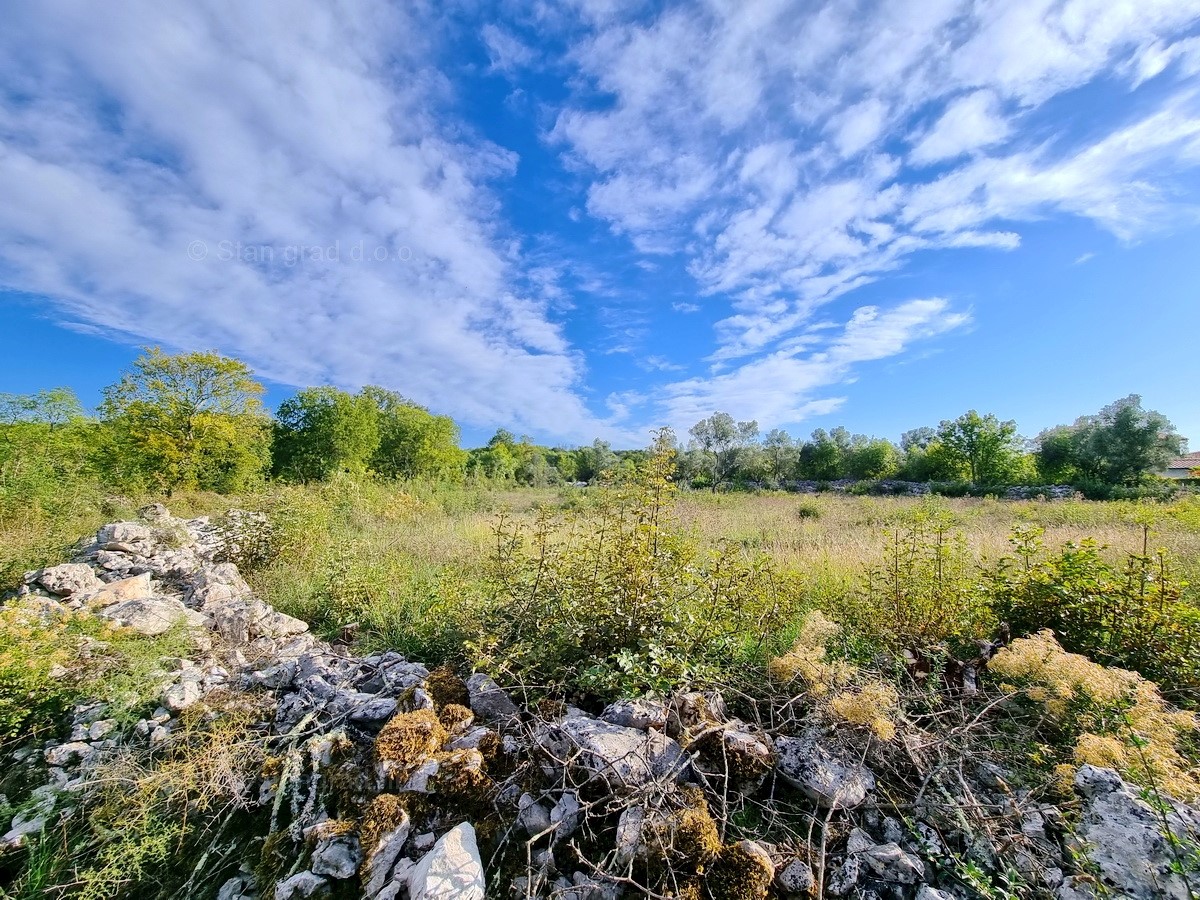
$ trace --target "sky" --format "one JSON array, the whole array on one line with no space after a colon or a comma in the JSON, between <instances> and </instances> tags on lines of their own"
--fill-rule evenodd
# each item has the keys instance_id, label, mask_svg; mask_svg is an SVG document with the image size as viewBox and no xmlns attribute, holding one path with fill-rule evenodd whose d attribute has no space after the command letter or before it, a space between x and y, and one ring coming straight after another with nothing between
<instances>
[{"instance_id":1,"label":"sky","mask_svg":"<svg viewBox=\"0 0 1200 900\"><path fill-rule=\"evenodd\" d=\"M798 436L837 425L886 438L975 409L1014 419L1027 437L1136 392L1200 444L1195 340L1200 302L1200 0L801 0L425 2L123 3L15 0L0 34L0 392L71 386L90 407L146 345L177 351L212 349L246 360L266 383L271 406L305 385L383 385L460 422L467 446L503 427L548 443L644 445L655 426L688 427L717 410Z\"/></svg>"}]
</instances>

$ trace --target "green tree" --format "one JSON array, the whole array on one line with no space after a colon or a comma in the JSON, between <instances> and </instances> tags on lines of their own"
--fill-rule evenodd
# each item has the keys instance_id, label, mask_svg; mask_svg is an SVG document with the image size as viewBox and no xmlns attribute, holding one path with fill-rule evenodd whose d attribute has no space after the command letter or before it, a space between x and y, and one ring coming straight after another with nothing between
<instances>
[{"instance_id":1,"label":"green tree","mask_svg":"<svg viewBox=\"0 0 1200 900\"><path fill-rule=\"evenodd\" d=\"M427 477L452 481L461 480L468 455L460 448L458 427L450 417L434 415L423 407L407 400L397 393L375 386L362 388L361 395L376 406L379 437L377 446L370 460L371 470L388 477Z\"/></svg>"},{"instance_id":2,"label":"green tree","mask_svg":"<svg viewBox=\"0 0 1200 900\"><path fill-rule=\"evenodd\" d=\"M973 483L992 485L1010 483L1013 476L1021 467L1023 452L1021 439L1017 435L1015 421L1000 421L994 414L980 415L973 409L954 420L945 420L938 426L937 439L950 462Z\"/></svg>"},{"instance_id":3,"label":"green tree","mask_svg":"<svg viewBox=\"0 0 1200 900\"><path fill-rule=\"evenodd\" d=\"M579 449L580 462L577 476L582 480L591 482L616 469L620 461L613 451L610 443L598 438L593 441L591 446Z\"/></svg>"},{"instance_id":4,"label":"green tree","mask_svg":"<svg viewBox=\"0 0 1200 900\"><path fill-rule=\"evenodd\" d=\"M840 479L845 474L844 457L849 448L849 436L844 428L838 427L831 433L819 428L812 432L811 439L800 448L798 470L802 478L813 480L826 481Z\"/></svg>"},{"instance_id":5,"label":"green tree","mask_svg":"<svg viewBox=\"0 0 1200 900\"><path fill-rule=\"evenodd\" d=\"M894 476L899 468L899 454L895 446L886 439L871 438L855 441L845 458L845 470L848 477L859 480L883 479Z\"/></svg>"},{"instance_id":6,"label":"green tree","mask_svg":"<svg viewBox=\"0 0 1200 900\"><path fill-rule=\"evenodd\" d=\"M1073 425L1055 427L1044 432L1038 437L1037 464L1042 475L1053 474L1059 479L1077 481L1097 480L1112 485L1133 485L1149 474L1163 470L1170 459L1184 452L1186 442L1166 416L1156 411L1143 409L1140 395L1132 394L1104 407L1098 414L1079 418Z\"/></svg>"},{"instance_id":7,"label":"green tree","mask_svg":"<svg viewBox=\"0 0 1200 900\"><path fill-rule=\"evenodd\" d=\"M693 445L703 453L712 482L712 488L715 492L719 485L730 478L736 471L746 448L756 440L758 433L758 426L756 421L735 422L732 416L724 412L715 412L712 416L698 422L689 431Z\"/></svg>"},{"instance_id":8,"label":"green tree","mask_svg":"<svg viewBox=\"0 0 1200 900\"><path fill-rule=\"evenodd\" d=\"M780 429L772 429L763 440L762 449L770 475L777 484L785 479L794 472L798 459L798 449L794 440L787 432Z\"/></svg>"},{"instance_id":9,"label":"green tree","mask_svg":"<svg viewBox=\"0 0 1200 900\"><path fill-rule=\"evenodd\" d=\"M211 352L195 352L171 355L150 347L116 383L105 389L100 411L111 443L104 463L109 476L125 482L139 482L169 491L176 488L198 488L226 491L243 490L263 475L270 458L270 426L259 399L264 390L246 363Z\"/></svg>"},{"instance_id":10,"label":"green tree","mask_svg":"<svg viewBox=\"0 0 1200 900\"><path fill-rule=\"evenodd\" d=\"M380 444L380 414L375 398L368 394L354 395L330 386L305 388L283 403L278 410L274 444L276 472L285 477L302 481L322 480L339 471L365 473Z\"/></svg>"}]
</instances>

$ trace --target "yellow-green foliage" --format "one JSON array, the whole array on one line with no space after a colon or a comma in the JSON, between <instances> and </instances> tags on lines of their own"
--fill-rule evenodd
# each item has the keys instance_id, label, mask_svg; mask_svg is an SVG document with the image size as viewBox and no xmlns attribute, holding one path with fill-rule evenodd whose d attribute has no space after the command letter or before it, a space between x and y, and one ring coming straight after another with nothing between
<instances>
[{"instance_id":1,"label":"yellow-green foliage","mask_svg":"<svg viewBox=\"0 0 1200 900\"><path fill-rule=\"evenodd\" d=\"M424 709L396 714L384 727L376 738L374 750L378 762L386 763L394 779L403 781L424 762L439 751L448 738L448 734L433 710Z\"/></svg>"},{"instance_id":2,"label":"yellow-green foliage","mask_svg":"<svg viewBox=\"0 0 1200 900\"><path fill-rule=\"evenodd\" d=\"M871 679L856 689L847 690L829 699L829 708L840 720L853 724L867 726L880 740L891 741L896 735L896 720L900 712L899 695L895 688L879 680Z\"/></svg>"},{"instance_id":3,"label":"yellow-green foliage","mask_svg":"<svg viewBox=\"0 0 1200 900\"><path fill-rule=\"evenodd\" d=\"M829 659L827 644L843 630L817 609L807 615L796 643L787 653L770 661L769 672L775 680L788 684L798 681L813 699L819 701L836 720L869 727L876 736L885 741L893 739L896 733L896 722L901 712L898 693L894 687L874 677L861 672L857 667L843 660Z\"/></svg>"},{"instance_id":4,"label":"yellow-green foliage","mask_svg":"<svg viewBox=\"0 0 1200 900\"><path fill-rule=\"evenodd\" d=\"M832 660L828 658L827 643L841 632L841 627L829 619L820 610L813 610L806 615L800 633L791 649L786 653L771 660L769 664L769 672L775 680L785 683L799 681L811 696L818 697L827 694L830 690L847 684L856 674L856 667L842 660Z\"/></svg>"},{"instance_id":5,"label":"yellow-green foliage","mask_svg":"<svg viewBox=\"0 0 1200 900\"><path fill-rule=\"evenodd\" d=\"M1028 638L1016 640L990 662L991 672L1022 684L1027 697L1042 704L1055 721L1075 737L1072 753L1075 762L1116 768L1125 776L1146 787L1157 788L1183 799L1200 798L1200 770L1181 750L1185 743L1195 740L1200 722L1193 713L1175 709L1163 700L1156 685L1133 672L1104 666L1063 649L1048 629Z\"/></svg>"},{"instance_id":6,"label":"yellow-green foliage","mask_svg":"<svg viewBox=\"0 0 1200 900\"><path fill-rule=\"evenodd\" d=\"M759 900L766 897L773 878L773 868L759 854L749 849L748 842L743 841L721 848L704 882L713 900Z\"/></svg>"},{"instance_id":7,"label":"yellow-green foliage","mask_svg":"<svg viewBox=\"0 0 1200 900\"><path fill-rule=\"evenodd\" d=\"M87 613L48 613L34 602L19 602L0 608L0 741L20 736L31 737L57 724L57 719L74 701L86 697L110 703L110 715L119 718L149 701L157 693L162 675L160 657L180 655L186 646L186 636L174 631L153 639L128 630L115 628Z\"/></svg>"}]
</instances>

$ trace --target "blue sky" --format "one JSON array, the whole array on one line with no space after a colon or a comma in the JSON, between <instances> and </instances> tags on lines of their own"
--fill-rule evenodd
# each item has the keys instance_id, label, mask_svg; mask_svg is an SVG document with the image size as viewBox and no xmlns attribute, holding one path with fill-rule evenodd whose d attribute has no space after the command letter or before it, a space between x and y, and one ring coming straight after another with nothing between
<instances>
[{"instance_id":1,"label":"blue sky","mask_svg":"<svg viewBox=\"0 0 1200 900\"><path fill-rule=\"evenodd\" d=\"M25 391L66 383L91 404L144 344L220 351L246 359L269 384L272 404L304 384L384 384L460 421L469 445L503 426L548 442L644 444L650 428L667 423L681 431L717 409L798 435L835 424L886 437L975 408L1015 419L1027 436L1135 392L1200 442L1194 355L1200 276L1200 0L975 0L649 3L595 0L548 3L293 3L284 16L265 4L120 4L96 16L94 4L49 0L8 10L0 39L0 322L7 352L0 390Z\"/></svg>"}]
</instances>

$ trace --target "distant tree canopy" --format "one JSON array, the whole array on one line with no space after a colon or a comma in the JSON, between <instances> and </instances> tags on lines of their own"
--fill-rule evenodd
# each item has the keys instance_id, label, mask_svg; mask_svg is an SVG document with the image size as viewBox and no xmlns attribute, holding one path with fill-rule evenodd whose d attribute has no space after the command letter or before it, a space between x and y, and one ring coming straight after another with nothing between
<instances>
[{"instance_id":1,"label":"distant tree canopy","mask_svg":"<svg viewBox=\"0 0 1200 900\"><path fill-rule=\"evenodd\" d=\"M330 386L304 388L281 404L274 419L261 406L262 387L246 364L211 351L170 355L151 347L105 392L96 418L88 415L69 388L56 388L26 395L0 394L0 501L10 505L56 492L61 504L71 504L71 487L86 482L92 490L125 491L195 489L235 492L251 489L269 475L295 481L321 481L341 472L386 478L479 479L503 484L545 486L627 478L646 455L646 450L616 450L602 438L580 447L545 446L501 427L482 448L462 450L457 424L386 388L367 385L355 394ZM674 479L694 487L785 487L797 481L878 481L888 479L967 484L988 489L1013 484L1070 483L1092 496L1112 496L1116 489L1151 484L1171 458L1184 452L1185 442L1163 414L1143 408L1139 395L1130 395L1072 423L1043 431L1029 450L1012 422L971 410L956 418L903 432L899 444L839 428L814 430L806 441L775 427L760 439L758 425L718 410L689 429L687 448L676 448ZM664 430L657 439L675 441L674 434Z\"/></svg>"},{"instance_id":2,"label":"distant tree canopy","mask_svg":"<svg viewBox=\"0 0 1200 900\"><path fill-rule=\"evenodd\" d=\"M1059 426L1043 432L1037 439L1037 467L1042 477L1066 481L1090 480L1110 484L1134 485L1150 474L1164 470L1170 460L1184 452L1185 442L1168 419L1157 411L1142 409L1141 396L1133 394L1107 405L1095 415L1080 417L1074 424Z\"/></svg>"},{"instance_id":3,"label":"distant tree canopy","mask_svg":"<svg viewBox=\"0 0 1200 900\"><path fill-rule=\"evenodd\" d=\"M167 491L177 488L197 488L225 491L242 490L262 477L270 462L270 424L259 399L264 390L245 363L209 351L169 355L154 347L138 358L117 383L105 389L100 413L111 450L102 467L123 482L140 482Z\"/></svg>"},{"instance_id":4,"label":"distant tree canopy","mask_svg":"<svg viewBox=\"0 0 1200 900\"><path fill-rule=\"evenodd\" d=\"M451 481L462 477L467 454L458 447L459 429L449 417L435 415L397 393L377 386L366 386L357 394L326 386L304 389L280 405L275 426L274 466L278 476L303 481L323 480L336 472L365 473L369 471L385 477L408 477L427 476Z\"/></svg>"}]
</instances>

